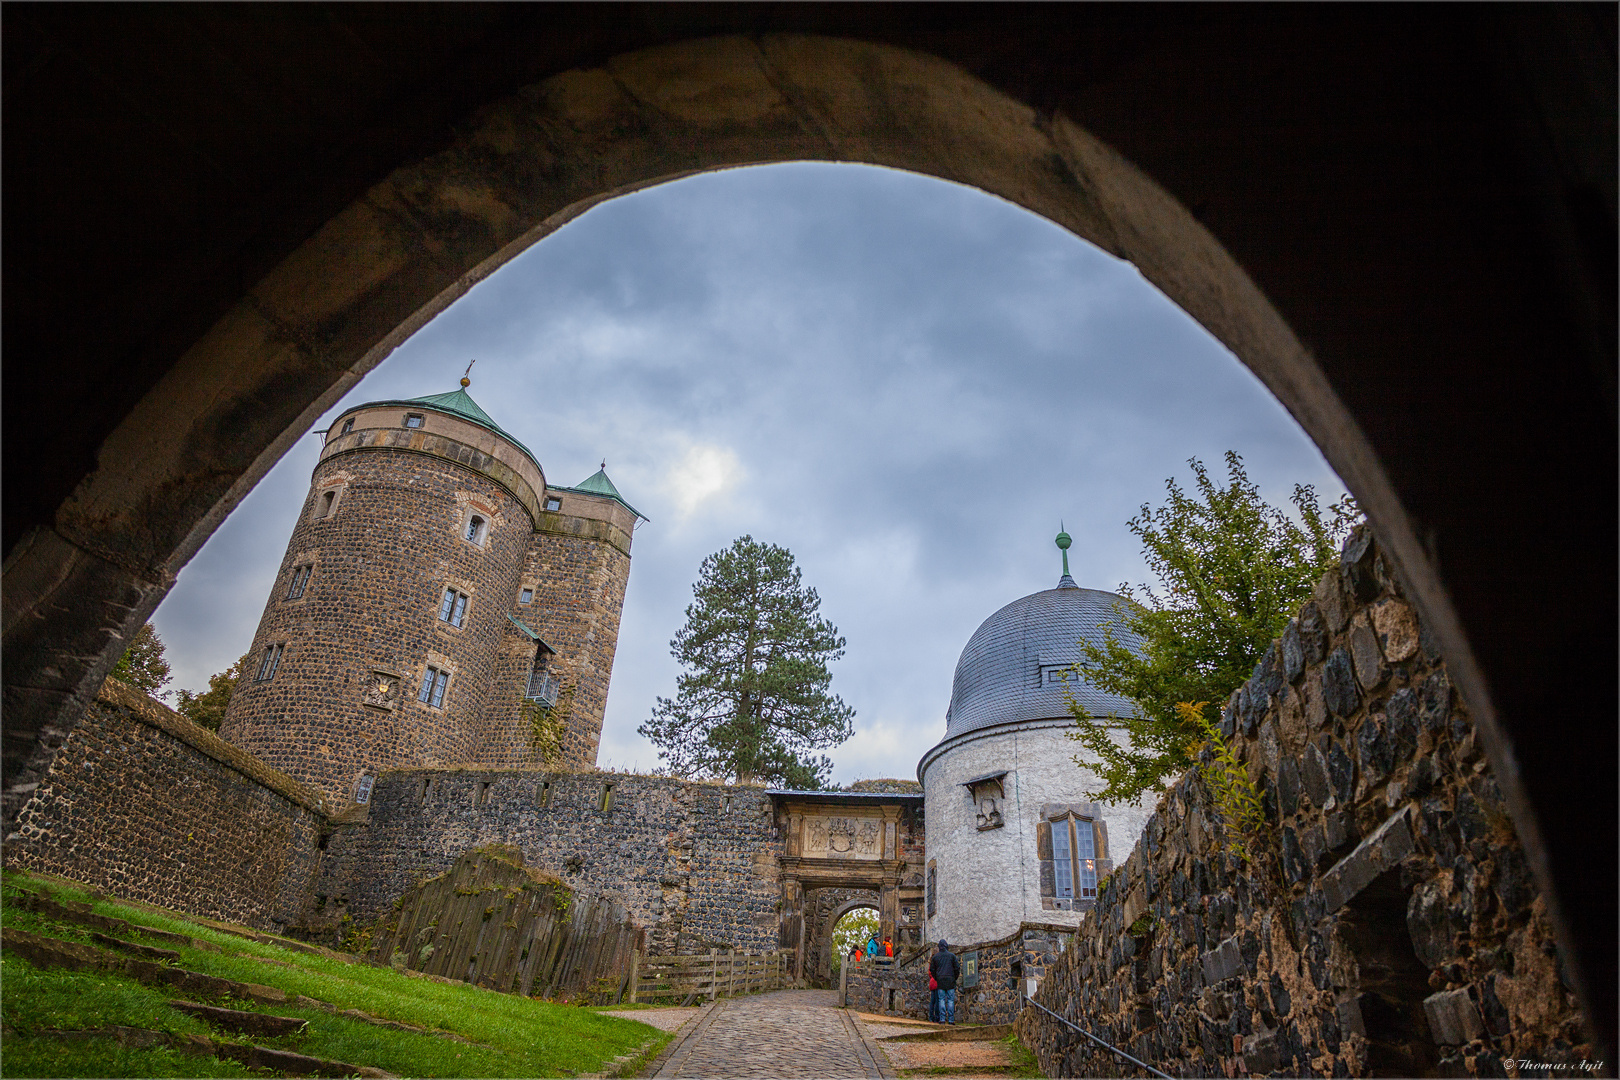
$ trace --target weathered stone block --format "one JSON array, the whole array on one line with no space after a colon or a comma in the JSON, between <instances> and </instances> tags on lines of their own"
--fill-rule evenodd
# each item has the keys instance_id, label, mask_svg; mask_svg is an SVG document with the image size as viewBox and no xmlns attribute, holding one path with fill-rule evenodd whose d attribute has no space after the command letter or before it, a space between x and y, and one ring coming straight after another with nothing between
<instances>
[{"instance_id":1,"label":"weathered stone block","mask_svg":"<svg viewBox=\"0 0 1620 1080\"><path fill-rule=\"evenodd\" d=\"M1434 994L1423 1000L1424 1010L1434 1042L1443 1045L1460 1045L1481 1037L1484 1033L1484 1026L1478 1010L1469 996L1467 989L1457 989Z\"/></svg>"},{"instance_id":2,"label":"weathered stone block","mask_svg":"<svg viewBox=\"0 0 1620 1080\"><path fill-rule=\"evenodd\" d=\"M1447 910L1447 889L1443 878L1436 878L1420 884L1413 891L1407 907L1407 929L1417 958L1433 971L1455 956L1456 943L1453 937Z\"/></svg>"},{"instance_id":3,"label":"weathered stone block","mask_svg":"<svg viewBox=\"0 0 1620 1080\"><path fill-rule=\"evenodd\" d=\"M1300 632L1299 619L1290 620L1281 638L1281 657L1284 676L1289 683L1297 683L1304 674L1306 663L1305 652Z\"/></svg>"},{"instance_id":4,"label":"weathered stone block","mask_svg":"<svg viewBox=\"0 0 1620 1080\"><path fill-rule=\"evenodd\" d=\"M1224 940L1215 948L1204 954L1200 959L1205 983L1212 986L1242 973L1244 969L1243 956L1236 936Z\"/></svg>"},{"instance_id":5,"label":"weathered stone block","mask_svg":"<svg viewBox=\"0 0 1620 1080\"><path fill-rule=\"evenodd\" d=\"M1349 646L1358 682L1363 688L1370 691L1382 685L1389 677L1389 669L1380 653L1374 632L1359 616L1349 636Z\"/></svg>"},{"instance_id":6,"label":"weathered stone block","mask_svg":"<svg viewBox=\"0 0 1620 1080\"><path fill-rule=\"evenodd\" d=\"M1336 911L1355 896L1380 874L1396 865L1412 851L1413 842L1405 811L1392 816L1353 851L1322 876L1322 887L1329 912Z\"/></svg>"},{"instance_id":7,"label":"weathered stone block","mask_svg":"<svg viewBox=\"0 0 1620 1080\"><path fill-rule=\"evenodd\" d=\"M1370 613L1371 622L1384 658L1394 664L1408 659L1416 653L1419 646L1417 621L1410 607L1400 600L1390 599L1374 605Z\"/></svg>"},{"instance_id":8,"label":"weathered stone block","mask_svg":"<svg viewBox=\"0 0 1620 1080\"><path fill-rule=\"evenodd\" d=\"M1360 705L1360 695L1351 658L1348 652L1342 647L1334 650L1325 663L1322 678L1323 697L1329 713L1343 720L1355 714Z\"/></svg>"}]
</instances>

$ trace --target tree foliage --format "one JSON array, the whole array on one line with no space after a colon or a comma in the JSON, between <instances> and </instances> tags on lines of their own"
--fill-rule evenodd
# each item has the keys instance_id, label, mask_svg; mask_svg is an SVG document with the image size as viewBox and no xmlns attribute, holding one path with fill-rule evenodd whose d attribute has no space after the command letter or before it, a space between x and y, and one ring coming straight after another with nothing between
<instances>
[{"instance_id":1,"label":"tree foliage","mask_svg":"<svg viewBox=\"0 0 1620 1080\"><path fill-rule=\"evenodd\" d=\"M738 782L773 782L796 788L815 789L824 785L832 761L807 752L836 746L851 737L854 710L828 691L831 679L827 664L842 657L845 641L830 622L820 617L817 591L801 584L801 572L789 550L744 536L704 560L683 627L671 641L672 654L686 670L678 678L675 699L659 698L650 719L637 730L659 747L659 756L677 776L735 777Z\"/></svg>"},{"instance_id":2,"label":"tree foliage","mask_svg":"<svg viewBox=\"0 0 1620 1080\"><path fill-rule=\"evenodd\" d=\"M838 921L832 933L832 974L837 975L851 947L863 947L880 929L879 912L872 908L857 908L847 913Z\"/></svg>"},{"instance_id":3,"label":"tree foliage","mask_svg":"<svg viewBox=\"0 0 1620 1080\"><path fill-rule=\"evenodd\" d=\"M210 676L208 690L196 692L181 689L176 692L176 710L194 723L213 731L218 731L225 716L226 710L237 686L241 674L248 660L248 653L244 655L224 671Z\"/></svg>"},{"instance_id":4,"label":"tree foliage","mask_svg":"<svg viewBox=\"0 0 1620 1080\"><path fill-rule=\"evenodd\" d=\"M154 696L163 696L163 687L171 681L170 666L165 657L165 648L152 623L146 623L132 638L129 645L111 670L110 676Z\"/></svg>"},{"instance_id":5,"label":"tree foliage","mask_svg":"<svg viewBox=\"0 0 1620 1080\"><path fill-rule=\"evenodd\" d=\"M1102 644L1082 640L1076 671L1095 687L1131 699L1139 706L1140 718L1091 716L1071 698L1070 709L1078 724L1071 734L1090 754L1076 761L1097 773L1106 786L1089 796L1108 802L1133 802L1149 791L1163 791L1168 779L1187 769L1205 734L1177 705L1190 702L1224 702L1251 674L1271 641L1281 634L1293 612L1309 597L1318 578L1335 564L1340 543L1362 516L1350 495L1322 509L1312 486L1295 485L1290 501L1298 517L1264 502L1235 451L1226 453L1227 485L1217 485L1199 459L1190 459L1195 491L1186 493L1173 478L1167 480L1168 502L1157 509L1144 504L1128 526L1141 540L1148 565L1160 581L1159 587L1122 585L1119 590L1128 602L1119 620L1127 635L1106 633ZM1109 729L1125 731L1129 745L1116 743ZM1140 648L1131 648L1130 635L1140 639Z\"/></svg>"}]
</instances>

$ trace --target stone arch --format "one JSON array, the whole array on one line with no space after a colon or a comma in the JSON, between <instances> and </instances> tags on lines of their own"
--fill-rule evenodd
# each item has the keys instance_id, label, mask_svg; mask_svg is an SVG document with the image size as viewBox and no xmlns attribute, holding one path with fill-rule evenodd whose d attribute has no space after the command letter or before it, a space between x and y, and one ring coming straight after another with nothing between
<instances>
[{"instance_id":1,"label":"stone arch","mask_svg":"<svg viewBox=\"0 0 1620 1080\"><path fill-rule=\"evenodd\" d=\"M1521 740L1547 775L1538 790L1541 810L1557 814L1563 785L1554 739L1533 748L1540 681L1526 692L1513 675L1519 643L1558 637L1489 626L1496 573L1480 548L1457 540L1475 518L1432 491L1446 485L1418 461L1403 462L1400 492L1363 430L1382 402L1357 383L1353 355L1331 380L1237 260L1181 202L1113 149L1051 106L1056 76L1038 71L1011 81L1024 101L935 56L867 41L784 33L682 40L594 62L582 46L573 62L586 64L485 102L441 149L402 165L322 225L198 336L185 332L161 378L115 423L51 521L34 527L9 550L5 570L7 822L133 630L152 612L176 574L234 505L318 415L419 326L519 251L606 198L703 170L785 160L848 160L911 170L973 186L1013 201L1126 259L1233 350L1292 412L1368 510L1396 572L1421 608L1471 706L1525 844L1544 881L1549 881L1545 846L1474 646L1492 649L1497 685L1518 694ZM1400 495L1425 499L1447 528L1449 564L1473 575L1474 641L1467 637L1437 565L1429 519L1422 544ZM1581 901L1591 853L1572 838L1562 857L1563 900ZM1612 943L1613 923L1600 896L1584 932ZM1453 438L1451 474L1466 475L1470 443ZM1612 631L1612 612L1572 627L1569 635ZM1288 291L1287 261L1273 258L1270 289ZM1400 374L1385 365L1373 377L1398 394ZM1612 723L1597 732L1606 741L1585 759L1610 757ZM1614 949L1598 946L1589 958L1610 971ZM1605 657L1604 687L1611 684L1612 658L1600 640L1591 655ZM1329 298L1293 295L1296 313ZM1323 346L1354 354L1359 346L1346 338ZM1594 591L1612 593L1612 565ZM1340 394L1358 395L1354 415Z\"/></svg>"},{"instance_id":2,"label":"stone arch","mask_svg":"<svg viewBox=\"0 0 1620 1080\"><path fill-rule=\"evenodd\" d=\"M821 889L816 899L816 930L807 945L808 959L805 976L809 981L823 985L830 983L832 974L832 934L839 921L852 911L867 907L881 914L881 903L879 891L875 889L849 888Z\"/></svg>"}]
</instances>

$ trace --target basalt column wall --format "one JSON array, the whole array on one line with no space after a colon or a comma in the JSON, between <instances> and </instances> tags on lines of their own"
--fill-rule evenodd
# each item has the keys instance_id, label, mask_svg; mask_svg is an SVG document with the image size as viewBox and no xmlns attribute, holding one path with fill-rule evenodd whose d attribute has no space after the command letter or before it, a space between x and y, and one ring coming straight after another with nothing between
<instances>
[{"instance_id":1,"label":"basalt column wall","mask_svg":"<svg viewBox=\"0 0 1620 1080\"><path fill-rule=\"evenodd\" d=\"M533 601L512 608L513 616L535 631L557 653L546 661L546 670L559 681L559 693L554 710L563 725L561 755L555 765L569 769L591 769L597 766L597 753L630 568L630 552L635 515L617 501L555 488L548 494L562 503L560 511L542 511L525 553L519 589L533 589ZM526 724L512 724L516 692L491 703L486 739L475 760L496 767L521 767L533 763L533 735ZM504 659L516 687L522 687L535 646L513 627Z\"/></svg>"},{"instance_id":2,"label":"basalt column wall","mask_svg":"<svg viewBox=\"0 0 1620 1080\"><path fill-rule=\"evenodd\" d=\"M325 817L317 794L130 687L110 679L64 743L5 843L5 865L60 875L121 897L268 929L282 930L300 914L315 874Z\"/></svg>"},{"instance_id":3,"label":"basalt column wall","mask_svg":"<svg viewBox=\"0 0 1620 1080\"><path fill-rule=\"evenodd\" d=\"M329 842L304 930L320 937L372 922L418 881L443 873L468 849L495 842L518 847L527 867L555 874L579 894L603 895L623 905L635 923L647 929L647 949L660 953L691 952L717 947L760 953L777 949L779 920L778 843L770 798L758 787L732 787L631 774L520 771L422 770L384 774L377 782L365 819L340 825Z\"/></svg>"},{"instance_id":4,"label":"basalt column wall","mask_svg":"<svg viewBox=\"0 0 1620 1080\"><path fill-rule=\"evenodd\" d=\"M1072 945L1051 966L1034 1000L1171 1075L1334 1076L1503 1075L1520 1060L1570 1068L1591 1054L1573 991L1565 981L1547 914L1469 717L1436 651L1365 529L1348 541L1343 558L1223 710L1221 731L1264 800L1264 823L1233 835L1202 769L1214 770L1209 754L1162 797L1131 857L1111 876ZM1019 1030L1049 1076L1136 1075L1048 1016L1026 1008Z\"/></svg>"},{"instance_id":5,"label":"basalt column wall","mask_svg":"<svg viewBox=\"0 0 1620 1080\"><path fill-rule=\"evenodd\" d=\"M221 730L221 736L342 803L354 798L359 778L392 768L472 763L517 579L532 533L529 511L491 476L445 454L476 452L439 435L401 429L397 432L354 432L345 439L388 436L424 442L418 452L372 445L339 446L320 463L253 643L252 653ZM418 701L429 667L447 676L441 700ZM439 617L447 589L467 598L460 625ZM273 674L263 665L267 650L280 647ZM482 531L467 537L475 516L483 521ZM300 587L294 582L302 567L310 568Z\"/></svg>"}]
</instances>

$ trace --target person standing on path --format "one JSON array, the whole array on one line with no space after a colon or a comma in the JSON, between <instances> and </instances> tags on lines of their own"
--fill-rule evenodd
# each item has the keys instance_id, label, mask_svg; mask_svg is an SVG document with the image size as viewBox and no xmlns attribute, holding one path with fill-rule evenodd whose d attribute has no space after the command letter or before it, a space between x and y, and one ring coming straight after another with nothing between
<instances>
[{"instance_id":1,"label":"person standing on path","mask_svg":"<svg viewBox=\"0 0 1620 1080\"><path fill-rule=\"evenodd\" d=\"M930 959L929 971L938 988L935 992L935 1010L938 1022L955 1025L956 984L960 970L960 964L956 956L949 951L947 942L943 939L938 942L936 954Z\"/></svg>"}]
</instances>

